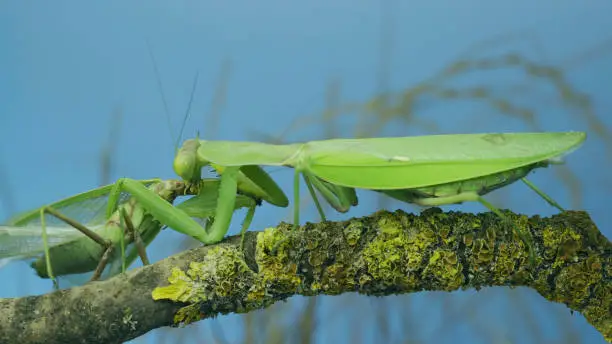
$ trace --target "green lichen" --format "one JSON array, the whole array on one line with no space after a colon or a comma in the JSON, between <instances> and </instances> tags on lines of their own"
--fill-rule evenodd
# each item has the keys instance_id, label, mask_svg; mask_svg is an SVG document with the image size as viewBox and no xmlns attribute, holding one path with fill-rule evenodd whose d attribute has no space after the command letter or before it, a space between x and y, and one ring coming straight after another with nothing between
<instances>
[{"instance_id":1,"label":"green lichen","mask_svg":"<svg viewBox=\"0 0 612 344\"><path fill-rule=\"evenodd\" d=\"M256 262L260 269L260 277L264 286L273 286L273 291L278 292L293 292L301 285L302 279L296 275L297 271L297 266L294 261L289 259L292 253L291 236L287 236L285 232L292 229L287 226L283 227L279 226L279 228L269 228L259 233L257 237L256 256Z\"/></svg>"},{"instance_id":2,"label":"green lichen","mask_svg":"<svg viewBox=\"0 0 612 344\"><path fill-rule=\"evenodd\" d=\"M364 228L364 226L362 222L351 220L348 225L344 227L343 232L345 240L349 246L354 246L358 243Z\"/></svg>"},{"instance_id":3,"label":"green lichen","mask_svg":"<svg viewBox=\"0 0 612 344\"><path fill-rule=\"evenodd\" d=\"M598 329L608 329L608 339L612 333L612 325L608 321L612 289L602 282L612 274L611 264L600 256L585 258L586 249L577 246L586 245L585 232L579 227L564 223L562 218L555 223L541 225L538 219L509 215L508 219L519 228L535 235L540 265L535 269L529 264L527 246L508 223L491 214L472 215L431 211L416 216L399 211L392 213L382 211L368 218L341 223L308 224L295 230L287 223L258 233L254 259L257 267L254 272L245 264L243 253L232 246L219 246L209 249L201 262L192 262L186 272L174 267L169 278L170 286L157 288L153 293L154 299L167 299L188 303L175 316L176 323L187 323L228 311L242 312L262 308L291 295L336 294L348 291L356 291L373 295L387 295L391 293L418 291L423 289L452 291L462 287L478 288L493 285L525 285L533 287L550 300L565 303L573 309L582 311Z\"/></svg>"},{"instance_id":4,"label":"green lichen","mask_svg":"<svg viewBox=\"0 0 612 344\"><path fill-rule=\"evenodd\" d=\"M561 302L572 305L576 307L587 301L590 296L590 289L602 279L602 262L600 257L588 257L585 261L575 264L569 266L560 272L555 282L556 295L553 297L554 301Z\"/></svg>"},{"instance_id":5,"label":"green lichen","mask_svg":"<svg viewBox=\"0 0 612 344\"><path fill-rule=\"evenodd\" d=\"M153 300L167 299L179 302L189 303L190 305L180 310L175 317L175 322L185 324L199 319L204 315L199 313L199 307L193 305L208 303L212 309L219 308L230 297L246 298L250 291L250 287L256 284L256 274L250 270L243 259L242 253L233 248L217 246L207 251L206 255L201 262L191 262L186 272L176 267L172 269L171 275L168 279L171 285L155 288L152 294Z\"/></svg>"},{"instance_id":6,"label":"green lichen","mask_svg":"<svg viewBox=\"0 0 612 344\"><path fill-rule=\"evenodd\" d=\"M334 264L327 267L321 279L321 289L325 291L329 295L334 295L339 294L345 291L353 288L354 283L352 278L347 278L350 273L347 269L347 266L344 264Z\"/></svg>"},{"instance_id":7,"label":"green lichen","mask_svg":"<svg viewBox=\"0 0 612 344\"><path fill-rule=\"evenodd\" d=\"M587 319L593 319L593 325L603 334L605 339L609 342L612 341L612 322L610 319L610 310L612 307L612 285L608 284L599 284L593 288L592 292L593 296L588 306L586 306L582 312Z\"/></svg>"},{"instance_id":8,"label":"green lichen","mask_svg":"<svg viewBox=\"0 0 612 344\"><path fill-rule=\"evenodd\" d=\"M542 234L544 249L543 255L547 260L553 260L552 266L555 268L560 267L575 257L577 253L581 248L582 240L582 236L571 228L552 228L552 226L547 226L543 229Z\"/></svg>"},{"instance_id":9,"label":"green lichen","mask_svg":"<svg viewBox=\"0 0 612 344\"><path fill-rule=\"evenodd\" d=\"M452 233L451 229L449 225L443 224L438 230L438 234L442 242L446 245L453 245L456 239L457 239L455 235L452 235Z\"/></svg>"},{"instance_id":10,"label":"green lichen","mask_svg":"<svg viewBox=\"0 0 612 344\"><path fill-rule=\"evenodd\" d=\"M206 316L200 311L200 305L197 303L195 303L190 305L183 307L177 311L174 317L174 323L183 326L185 326L189 324L201 320Z\"/></svg>"},{"instance_id":11,"label":"green lichen","mask_svg":"<svg viewBox=\"0 0 612 344\"><path fill-rule=\"evenodd\" d=\"M524 249L523 243L519 241L515 242L502 242L498 245L497 256L494 264L491 269L493 276L493 284L498 285L510 282L510 284L524 284L528 275L527 266L523 264L527 261L528 256Z\"/></svg>"},{"instance_id":12,"label":"green lichen","mask_svg":"<svg viewBox=\"0 0 612 344\"><path fill-rule=\"evenodd\" d=\"M479 269L490 264L493 260L494 256L495 242L484 238L479 238L474 241L472 248L471 261L472 265L475 269Z\"/></svg>"},{"instance_id":13,"label":"green lichen","mask_svg":"<svg viewBox=\"0 0 612 344\"><path fill-rule=\"evenodd\" d=\"M152 293L153 300L168 299L180 302L188 302L194 298L192 294L194 290L193 286L194 282L185 272L174 266L168 279L170 285L162 287L155 288Z\"/></svg>"},{"instance_id":14,"label":"green lichen","mask_svg":"<svg viewBox=\"0 0 612 344\"><path fill-rule=\"evenodd\" d=\"M468 248L471 248L473 244L474 240L474 234L472 233L466 233L465 235L464 233L462 240L463 240L463 244Z\"/></svg>"},{"instance_id":15,"label":"green lichen","mask_svg":"<svg viewBox=\"0 0 612 344\"><path fill-rule=\"evenodd\" d=\"M428 248L438 242L436 235L430 228L431 224L416 218L414 223L409 228L418 227L409 231L404 231L400 221L394 214L384 213L377 220L379 235L365 247L362 254L367 270L377 285L373 289L385 288L396 286L406 290L416 290L420 279L416 272L421 268ZM371 283L366 279L361 279L359 283Z\"/></svg>"},{"instance_id":16,"label":"green lichen","mask_svg":"<svg viewBox=\"0 0 612 344\"><path fill-rule=\"evenodd\" d=\"M428 281L430 288L434 290L439 290L452 291L458 289L463 285L464 277L462 273L463 267L454 251L438 249L433 252L423 273L423 279Z\"/></svg>"}]
</instances>

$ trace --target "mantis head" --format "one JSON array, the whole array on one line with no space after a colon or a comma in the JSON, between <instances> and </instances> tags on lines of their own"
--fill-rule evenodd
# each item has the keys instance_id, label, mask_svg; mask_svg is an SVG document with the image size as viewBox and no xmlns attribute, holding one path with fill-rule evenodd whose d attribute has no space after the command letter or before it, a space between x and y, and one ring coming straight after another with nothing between
<instances>
[{"instance_id":1,"label":"mantis head","mask_svg":"<svg viewBox=\"0 0 612 344\"><path fill-rule=\"evenodd\" d=\"M197 155L197 151L200 145L200 139L190 139L185 141L178 151L173 163L173 167L176 174L186 181L194 182L201 179L201 172L202 164L198 160Z\"/></svg>"}]
</instances>

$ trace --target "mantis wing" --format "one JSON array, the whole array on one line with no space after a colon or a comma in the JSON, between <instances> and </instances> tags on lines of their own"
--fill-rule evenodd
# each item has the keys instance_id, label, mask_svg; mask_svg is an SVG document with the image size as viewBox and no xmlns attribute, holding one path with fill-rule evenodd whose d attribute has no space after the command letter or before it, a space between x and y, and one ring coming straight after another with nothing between
<instances>
[{"instance_id":1,"label":"mantis wing","mask_svg":"<svg viewBox=\"0 0 612 344\"><path fill-rule=\"evenodd\" d=\"M33 225L25 226L14 226L0 225L0 259L14 257L22 257L26 258L43 253L43 244L42 240L41 227ZM47 227L48 241L50 246L55 246L75 239L81 236L81 233L69 227Z\"/></svg>"},{"instance_id":2,"label":"mantis wing","mask_svg":"<svg viewBox=\"0 0 612 344\"><path fill-rule=\"evenodd\" d=\"M262 165L277 166L284 165L308 172L330 183L342 186L369 189L401 189L416 188L453 182L497 173L560 157L579 147L586 138L585 132L553 132L549 133L502 133L439 135L385 138L351 139L338 139L310 142L302 144L278 145L250 142L214 141L201 141L197 151L198 159L225 166Z\"/></svg>"},{"instance_id":3,"label":"mantis wing","mask_svg":"<svg viewBox=\"0 0 612 344\"><path fill-rule=\"evenodd\" d=\"M391 138L315 141L305 144L304 155L296 164L304 162L300 168L313 174L331 183L343 186L370 189L400 189L417 188L465 180L510 170L558 157L575 149L585 140L586 134L582 132L561 132L555 133L464 134L460 135L440 135Z\"/></svg>"},{"instance_id":4,"label":"mantis wing","mask_svg":"<svg viewBox=\"0 0 612 344\"><path fill-rule=\"evenodd\" d=\"M0 258L25 259L44 253L40 212L40 208L16 216L7 221L7 225L0 225ZM105 212L108 200L108 195L113 186L111 184L69 197L47 205L82 224L92 230L97 231L104 227L105 221ZM51 215L44 213L45 218L49 247L57 246L84 237L81 232ZM121 193L119 203L123 203L129 199L129 195ZM151 184L153 180L143 182Z\"/></svg>"}]
</instances>

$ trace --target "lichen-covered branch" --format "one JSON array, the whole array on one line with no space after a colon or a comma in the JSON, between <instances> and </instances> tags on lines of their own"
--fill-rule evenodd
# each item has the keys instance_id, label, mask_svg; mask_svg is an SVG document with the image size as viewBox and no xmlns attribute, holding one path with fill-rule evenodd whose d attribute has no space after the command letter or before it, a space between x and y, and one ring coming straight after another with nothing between
<instances>
[{"instance_id":1,"label":"lichen-covered branch","mask_svg":"<svg viewBox=\"0 0 612 344\"><path fill-rule=\"evenodd\" d=\"M508 224L492 214L443 213L438 209L430 209L419 216L401 212L379 212L371 216L347 221L308 224L295 231L285 224L259 232L248 232L244 250L239 250L239 240L232 238L220 244L191 250L110 280L39 296L0 300L0 343L116 343L134 338L155 328L194 321L232 312L242 313L263 308L294 295L338 294L351 291L377 296L433 290L478 289L489 286L525 286L533 288L548 300L565 304L573 311L580 312L608 340L612 340L611 291L610 283L612 274L611 245L584 212L568 212L548 218L532 217L506 213L514 225L531 233L537 258L535 265L529 263L527 248Z\"/></svg>"}]
</instances>

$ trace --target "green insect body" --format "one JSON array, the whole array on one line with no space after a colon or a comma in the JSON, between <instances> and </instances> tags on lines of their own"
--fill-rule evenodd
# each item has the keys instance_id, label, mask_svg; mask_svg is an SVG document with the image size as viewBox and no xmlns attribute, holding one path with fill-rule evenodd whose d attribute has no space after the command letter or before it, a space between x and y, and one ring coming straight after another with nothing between
<instances>
[{"instance_id":1,"label":"green insect body","mask_svg":"<svg viewBox=\"0 0 612 344\"><path fill-rule=\"evenodd\" d=\"M411 189L395 190L376 190L389 196L404 202L417 204L425 206L433 205L436 199L450 197L462 194L471 193L481 196L498 189L513 183L527 176L533 169L546 167L550 164L546 161L544 161L522 167L485 176L447 183ZM555 208L559 205L554 204Z\"/></svg>"},{"instance_id":2,"label":"green insect body","mask_svg":"<svg viewBox=\"0 0 612 344\"><path fill-rule=\"evenodd\" d=\"M111 275L118 273L119 262L123 270L139 256L146 265L148 261L144 248L136 245L130 249L125 260L119 259L123 253L122 247L133 243L136 238L140 238L145 247L153 240L165 225L203 241L219 241L224 236L207 232L194 218L212 220L217 213L217 204L220 181L216 179L204 179L195 184L174 180L155 180L139 181L123 179L114 184L109 185L76 195L24 214L15 218L6 225L0 226L0 259L29 258L44 254L31 265L43 279L95 270L92 280L99 278L107 262L111 262ZM248 223L258 201L244 195L236 195L231 211L244 207L249 208ZM81 224L62 213L85 213L91 216ZM179 195L193 195L190 199L174 207L172 203ZM121 189L133 195L121 202ZM86 236L87 231L93 232L92 236ZM90 201L103 200L102 204ZM53 223L46 227L47 220Z\"/></svg>"},{"instance_id":3,"label":"green insect body","mask_svg":"<svg viewBox=\"0 0 612 344\"><path fill-rule=\"evenodd\" d=\"M135 198L131 198L119 207L96 233L108 241L114 246L110 254L109 260L117 259L121 252L119 246L123 235L125 245L132 244L133 238L125 229L122 217L123 210L129 216L134 227L143 236L156 236L163 226L152 217ZM97 267L105 252L105 248L86 236L82 236L76 240L50 248L49 253L53 274L59 276L92 271ZM185 184L177 181L161 181L148 186L150 190L169 203L173 203L176 197L185 193ZM33 262L32 266L40 277L45 278L50 277L44 256Z\"/></svg>"},{"instance_id":4,"label":"green insect body","mask_svg":"<svg viewBox=\"0 0 612 344\"><path fill-rule=\"evenodd\" d=\"M521 179L551 203L550 199L524 178L533 168L542 167L579 147L586 138L586 134L582 132L554 132L550 133L503 133L440 135L386 138L352 139L338 139L281 145L252 142L187 140L184 145L187 149L179 151L174 163L175 172L184 179L191 177L207 165L213 165L221 174L221 179L227 178L222 170L234 167L242 170L246 166L286 166L295 168L294 185L294 224L299 224L299 174L303 175L310 192L316 200L313 189L314 181L322 181L317 188L320 193L330 191L337 196L340 191L355 188L375 190L407 202L431 206L472 201L479 201L499 214L502 214L479 196ZM349 207L354 203L346 200L343 204ZM231 197L235 192L228 191L226 196Z\"/></svg>"}]
</instances>

